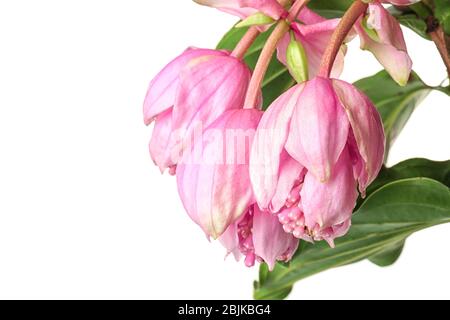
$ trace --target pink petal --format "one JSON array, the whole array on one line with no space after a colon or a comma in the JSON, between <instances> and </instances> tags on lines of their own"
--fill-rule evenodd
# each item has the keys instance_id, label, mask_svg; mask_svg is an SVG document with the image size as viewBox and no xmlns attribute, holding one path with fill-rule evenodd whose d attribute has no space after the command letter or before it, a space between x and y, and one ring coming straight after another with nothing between
<instances>
[{"instance_id":1,"label":"pink petal","mask_svg":"<svg viewBox=\"0 0 450 320\"><path fill-rule=\"evenodd\" d=\"M152 137L149 144L149 150L152 158L156 165L160 168L161 172L163 172L168 168L172 167L177 164L172 161L171 152L167 147L169 142L172 130L172 109L168 109L156 117L155 125L153 129Z\"/></svg>"},{"instance_id":2,"label":"pink petal","mask_svg":"<svg viewBox=\"0 0 450 320\"><path fill-rule=\"evenodd\" d=\"M280 211L285 204L292 190L296 184L300 183L299 179L302 178L302 172L304 171L304 167L301 165L294 159L284 150L281 158L278 181L276 190L271 202L270 210L275 213Z\"/></svg>"},{"instance_id":3,"label":"pink petal","mask_svg":"<svg viewBox=\"0 0 450 320\"><path fill-rule=\"evenodd\" d=\"M286 10L280 4L277 0L240 0L240 5L243 7L254 8L263 13L271 17L276 20L280 19L286 12Z\"/></svg>"},{"instance_id":4,"label":"pink petal","mask_svg":"<svg viewBox=\"0 0 450 320\"><path fill-rule=\"evenodd\" d=\"M412 61L407 52L401 51L390 45L386 45L378 43L369 38L364 36L362 38L364 42L363 47L372 52L380 63L397 83L403 86L407 84L411 73L412 67Z\"/></svg>"},{"instance_id":5,"label":"pink petal","mask_svg":"<svg viewBox=\"0 0 450 320\"><path fill-rule=\"evenodd\" d=\"M147 125L151 123L157 115L165 111L173 106L175 101L176 92L178 88L179 80L179 75L182 69L191 59L205 55L225 55L226 53L221 51L205 49L189 48L166 66L150 83L144 103L144 120Z\"/></svg>"},{"instance_id":6,"label":"pink petal","mask_svg":"<svg viewBox=\"0 0 450 320\"><path fill-rule=\"evenodd\" d=\"M285 9L275 0L193 0L199 4L216 8L223 11L237 16L243 19L257 12L261 12L277 20L285 13Z\"/></svg>"},{"instance_id":7,"label":"pink petal","mask_svg":"<svg viewBox=\"0 0 450 320\"><path fill-rule=\"evenodd\" d=\"M267 209L276 190L278 182L280 163L280 156L284 150L284 146L288 136L290 121L294 109L298 102L299 96L303 89L303 85L297 85L286 92L275 101L272 104L264 114L258 127L252 149L250 160L250 176L253 188L258 205L262 208Z\"/></svg>"},{"instance_id":8,"label":"pink petal","mask_svg":"<svg viewBox=\"0 0 450 320\"><path fill-rule=\"evenodd\" d=\"M368 36L365 30L362 28L361 23L357 23L356 27L361 39L361 48L371 51L377 59L391 75L393 79L401 85L405 85L408 81L412 68L412 61L408 54L406 45L400 25L396 19L379 3L372 3L369 7L369 12L368 25L374 29L379 37L378 42Z\"/></svg>"},{"instance_id":9,"label":"pink petal","mask_svg":"<svg viewBox=\"0 0 450 320\"><path fill-rule=\"evenodd\" d=\"M339 23L339 19L332 19L317 23L316 24L304 25L297 23L292 24L293 29L297 40L303 45L308 59L309 73L310 79L314 78L318 74L323 56L326 48L331 38L333 32ZM286 57L286 53L290 40L290 35L286 34L278 44L277 58L285 65L287 65ZM339 51L332 72L332 77L339 77L343 70L345 51L343 46L343 49Z\"/></svg>"},{"instance_id":10,"label":"pink petal","mask_svg":"<svg viewBox=\"0 0 450 320\"><path fill-rule=\"evenodd\" d=\"M290 133L286 145L286 149L292 157L304 166L319 180L323 182L328 180L332 174L332 170L347 142L349 130L349 123L346 115L333 89L331 80L318 77L306 83L304 90L299 98L300 103L296 108L290 126Z\"/></svg>"},{"instance_id":11,"label":"pink petal","mask_svg":"<svg viewBox=\"0 0 450 320\"><path fill-rule=\"evenodd\" d=\"M342 223L329 228L324 232L323 230L321 236L330 246L330 247L335 248L335 245L334 240L347 234L351 226L351 218L349 218L349 219Z\"/></svg>"},{"instance_id":12,"label":"pink petal","mask_svg":"<svg viewBox=\"0 0 450 320\"><path fill-rule=\"evenodd\" d=\"M170 144L170 149L177 148L180 143L180 137L185 142L190 139L198 127L206 128L227 110L243 108L246 93L251 74L247 66L241 61L232 57L226 56L202 56L202 57L192 60L183 70L180 76L179 88L173 111L173 130L176 130L176 135L174 134ZM183 151L187 142L179 148Z\"/></svg>"},{"instance_id":13,"label":"pink petal","mask_svg":"<svg viewBox=\"0 0 450 320\"><path fill-rule=\"evenodd\" d=\"M290 35L289 33L286 33L278 43L277 50L277 56L278 60L286 66L287 66L287 49L291 40Z\"/></svg>"},{"instance_id":14,"label":"pink petal","mask_svg":"<svg viewBox=\"0 0 450 320\"><path fill-rule=\"evenodd\" d=\"M225 112L203 135L203 141L197 141L194 147L194 151L185 153L182 160L177 169L177 178L180 197L189 215L196 223L200 225L207 235L216 239L222 235L230 225L238 220L248 209L250 205L254 203L253 193L251 188L248 170L249 147L255 130L262 115L261 111L250 109L242 109ZM234 155L243 152L244 158L242 165L238 160L231 160L230 154ZM227 142L231 134L238 134L236 141L244 141L240 144ZM240 145L243 149L235 149ZM203 156L199 159L197 155Z\"/></svg>"},{"instance_id":15,"label":"pink petal","mask_svg":"<svg viewBox=\"0 0 450 320\"><path fill-rule=\"evenodd\" d=\"M345 149L334 169L333 174L326 183L321 183L315 176L310 173L306 175L303 187L301 191L301 196L306 225L311 230L319 228L319 232L339 225L351 218L352 212L355 206L358 195L356 187L356 182L354 178L352 165L349 154L347 149Z\"/></svg>"},{"instance_id":16,"label":"pink petal","mask_svg":"<svg viewBox=\"0 0 450 320\"><path fill-rule=\"evenodd\" d=\"M224 233L218 239L222 245L226 248L227 252L227 256L231 254L233 254L234 257L236 261L240 261L241 255L239 248L239 238L236 223L230 225Z\"/></svg>"},{"instance_id":17,"label":"pink petal","mask_svg":"<svg viewBox=\"0 0 450 320\"><path fill-rule=\"evenodd\" d=\"M360 190L363 192L368 185L376 178L383 164L385 148L385 138L383 126L381 118L375 107L368 97L352 85L340 80L333 80L333 85L336 93L340 100L342 105L346 111L359 152L364 162L363 168L366 172L360 178Z\"/></svg>"},{"instance_id":18,"label":"pink petal","mask_svg":"<svg viewBox=\"0 0 450 320\"><path fill-rule=\"evenodd\" d=\"M340 21L339 19L329 19L331 20L326 20L320 23L309 25L303 25L296 23L294 26L298 31L299 40L301 41L305 48L308 57L310 69L310 77L313 78L318 74L320 66L324 53L333 33ZM342 48L339 52L334 64L331 76L338 78L342 72L344 63L345 50Z\"/></svg>"},{"instance_id":19,"label":"pink petal","mask_svg":"<svg viewBox=\"0 0 450 320\"><path fill-rule=\"evenodd\" d=\"M257 208L255 208L253 222L253 241L256 255L262 258L268 265L271 272L274 268L277 260L281 260L286 261L290 260L292 256L295 252L298 246L298 240L293 237L292 235L285 232L276 215L273 215L265 211L261 211Z\"/></svg>"},{"instance_id":20,"label":"pink petal","mask_svg":"<svg viewBox=\"0 0 450 320\"><path fill-rule=\"evenodd\" d=\"M307 8L303 8L298 16L298 20L299 20L305 24L307 25L319 23L326 21L327 19L319 15L312 10L306 7Z\"/></svg>"}]
</instances>

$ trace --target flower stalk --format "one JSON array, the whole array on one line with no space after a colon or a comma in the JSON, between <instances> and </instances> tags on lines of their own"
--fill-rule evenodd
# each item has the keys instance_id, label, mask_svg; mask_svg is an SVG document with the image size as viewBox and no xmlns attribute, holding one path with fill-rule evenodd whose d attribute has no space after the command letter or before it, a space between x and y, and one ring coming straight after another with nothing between
<instances>
[{"instance_id":1,"label":"flower stalk","mask_svg":"<svg viewBox=\"0 0 450 320\"><path fill-rule=\"evenodd\" d=\"M262 51L257 63L250 82L244 106L246 108L255 108L258 100L259 94L263 81L266 72L270 63L272 57L276 49L279 42L290 29L290 25L296 18L300 12L307 4L310 0L297 0L292 6L288 16L285 20L279 21L271 35L269 37Z\"/></svg>"},{"instance_id":2,"label":"flower stalk","mask_svg":"<svg viewBox=\"0 0 450 320\"><path fill-rule=\"evenodd\" d=\"M343 43L358 19L362 15L367 11L368 5L360 0L356 0L352 5L347 11L333 34L331 38L330 43L327 48L324 55L319 73L320 76L325 77L329 77L337 55Z\"/></svg>"},{"instance_id":3,"label":"flower stalk","mask_svg":"<svg viewBox=\"0 0 450 320\"><path fill-rule=\"evenodd\" d=\"M249 29L244 36L237 45L231 54L231 56L235 57L238 59L242 59L245 55L248 50L256 39L259 36L260 32L257 27L250 27Z\"/></svg>"},{"instance_id":4,"label":"flower stalk","mask_svg":"<svg viewBox=\"0 0 450 320\"><path fill-rule=\"evenodd\" d=\"M445 34L442 28L437 20L433 17L429 17L427 22L428 26L428 33L435 44L439 52L446 67L448 75L450 79L450 48L446 41Z\"/></svg>"}]
</instances>

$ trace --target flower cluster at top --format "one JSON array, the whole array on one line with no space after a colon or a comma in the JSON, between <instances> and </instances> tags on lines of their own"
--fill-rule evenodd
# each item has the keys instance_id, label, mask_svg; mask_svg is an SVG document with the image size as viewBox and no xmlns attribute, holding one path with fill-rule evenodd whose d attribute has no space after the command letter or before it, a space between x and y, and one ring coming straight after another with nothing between
<instances>
[{"instance_id":1,"label":"flower cluster at top","mask_svg":"<svg viewBox=\"0 0 450 320\"><path fill-rule=\"evenodd\" d=\"M152 159L162 172L167 170L177 178L179 195L189 216L208 236L219 240L237 260L244 256L246 265L250 267L257 261L267 263L271 270L277 261L288 262L297 250L300 239L311 242L326 241L333 247L335 239L346 234L351 226L352 213L359 195L364 197L366 188L377 176L384 160L385 138L380 116L369 98L351 84L338 80L343 68L346 42L359 37L362 49L369 50L399 85L405 85L409 79L412 65L400 26L380 1L355 1L342 19L325 19L307 8L308 0L194 0L200 4L210 6L238 16L252 26L233 52L208 49L189 48L171 62L151 81L144 105L144 118L147 125L155 122L149 147ZM261 111L262 98L261 84L269 62L276 49L279 61L285 64L298 84L289 89L273 102L265 112ZM244 63L243 56L258 34L268 29L268 24L276 24L253 71ZM397 0L389 2L396 5L407 5L416 1Z\"/></svg>"}]
</instances>

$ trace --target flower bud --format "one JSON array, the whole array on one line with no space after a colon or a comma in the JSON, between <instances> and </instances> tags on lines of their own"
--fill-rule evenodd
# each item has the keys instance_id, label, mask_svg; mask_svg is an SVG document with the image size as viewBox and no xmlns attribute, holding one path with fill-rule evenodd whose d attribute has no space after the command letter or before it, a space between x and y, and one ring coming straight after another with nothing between
<instances>
[{"instance_id":1,"label":"flower bud","mask_svg":"<svg viewBox=\"0 0 450 320\"><path fill-rule=\"evenodd\" d=\"M369 13L367 17L362 17L356 27L361 39L361 48L372 52L379 62L383 65L386 70L397 83L402 86L406 85L409 79L412 68L412 61L408 54L406 45L400 25L396 19L379 3L371 3L369 6Z\"/></svg>"},{"instance_id":2,"label":"flower bud","mask_svg":"<svg viewBox=\"0 0 450 320\"><path fill-rule=\"evenodd\" d=\"M301 43L297 41L293 33L292 33L290 42L287 48L286 55L287 55L286 59L289 71L295 80L299 83L309 80L308 62L305 50Z\"/></svg>"},{"instance_id":3,"label":"flower bud","mask_svg":"<svg viewBox=\"0 0 450 320\"><path fill-rule=\"evenodd\" d=\"M381 168L384 158L385 138L381 118L374 106L365 95L353 86L342 81L317 77L289 90L273 103L264 114L258 127L252 149L250 161L250 176L258 206L278 214L285 232L307 241L317 241L324 240L334 247L334 239L344 235L350 226L352 213L358 195L357 184L363 195L366 188L375 178Z\"/></svg>"},{"instance_id":4,"label":"flower bud","mask_svg":"<svg viewBox=\"0 0 450 320\"><path fill-rule=\"evenodd\" d=\"M271 24L275 22L275 20L268 16L262 13L256 13L239 22L235 27L240 28L254 26L261 26Z\"/></svg>"}]
</instances>

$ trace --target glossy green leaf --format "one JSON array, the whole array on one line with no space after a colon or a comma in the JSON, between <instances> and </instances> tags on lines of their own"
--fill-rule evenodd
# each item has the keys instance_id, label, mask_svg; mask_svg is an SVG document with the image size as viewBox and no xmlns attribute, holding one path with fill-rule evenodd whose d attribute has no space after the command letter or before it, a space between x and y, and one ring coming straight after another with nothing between
<instances>
[{"instance_id":1,"label":"glossy green leaf","mask_svg":"<svg viewBox=\"0 0 450 320\"><path fill-rule=\"evenodd\" d=\"M407 160L400 163L391 168L383 168L375 181L371 184L367 190L367 194L369 195L386 184L397 180L420 177L432 179L442 183L448 187L450 187L450 161L446 161L440 162L428 160L428 159L417 158Z\"/></svg>"},{"instance_id":2,"label":"glossy green leaf","mask_svg":"<svg viewBox=\"0 0 450 320\"><path fill-rule=\"evenodd\" d=\"M430 92L431 88L424 83L414 72L407 85L404 87L399 86L389 75L386 71L382 71L373 76L359 80L354 84L366 93L376 106L381 115L384 124L387 141L387 150L388 150L406 124L413 112L416 108Z\"/></svg>"},{"instance_id":3,"label":"glossy green leaf","mask_svg":"<svg viewBox=\"0 0 450 320\"><path fill-rule=\"evenodd\" d=\"M413 178L392 182L382 187L369 196L355 214L352 227L347 235L337 240L335 249L330 248L326 243L309 244L302 242L302 251L295 256L288 267L277 266L274 271L266 276L263 284L257 284L254 295L256 299L284 298L283 293L291 289L295 282L323 271L357 262L387 252L398 244L404 241L413 233L432 226L450 222L450 191L448 187L437 181L426 178Z\"/></svg>"},{"instance_id":4,"label":"glossy green leaf","mask_svg":"<svg viewBox=\"0 0 450 320\"><path fill-rule=\"evenodd\" d=\"M385 184L398 180L417 177L429 178L440 182L450 188L450 161L437 162L426 159L417 158L404 161L389 169L385 168L381 171L376 181L368 188L368 194L370 194ZM402 241L371 257L368 260L381 267L390 266L396 262L400 256L403 250L405 242Z\"/></svg>"},{"instance_id":5,"label":"glossy green leaf","mask_svg":"<svg viewBox=\"0 0 450 320\"><path fill-rule=\"evenodd\" d=\"M404 242L403 240L399 242L394 244L393 245L388 247L384 250L369 258L370 261L375 264L381 267L385 267L393 265L399 258L404 249L405 241Z\"/></svg>"},{"instance_id":6,"label":"glossy green leaf","mask_svg":"<svg viewBox=\"0 0 450 320\"><path fill-rule=\"evenodd\" d=\"M320 15L327 18L339 18L343 16L346 11L351 5L353 2L353 0L314 0L309 3L308 7L313 10Z\"/></svg>"},{"instance_id":7,"label":"glossy green leaf","mask_svg":"<svg viewBox=\"0 0 450 320\"><path fill-rule=\"evenodd\" d=\"M265 77L262 88L263 94L263 108L264 110L277 98L296 83L285 66L280 63L274 54L266 74ZM254 69L262 49L268 37L273 29L273 27L261 34L252 45L245 56L245 60L251 69ZM229 50L233 50L243 36L247 32L248 28L233 28L222 38L217 47L218 49Z\"/></svg>"},{"instance_id":8,"label":"glossy green leaf","mask_svg":"<svg viewBox=\"0 0 450 320\"><path fill-rule=\"evenodd\" d=\"M270 272L268 267L267 264L263 264L260 266L259 275L259 280L254 282L254 288L255 292L259 290L260 290L261 286L264 286L267 279L270 277L276 276L276 274L281 273L286 271L288 267L284 264L280 263L274 271ZM271 298L273 300L281 300L288 296L291 292L293 288L292 286L289 287L280 289L278 292L273 292Z\"/></svg>"}]
</instances>

